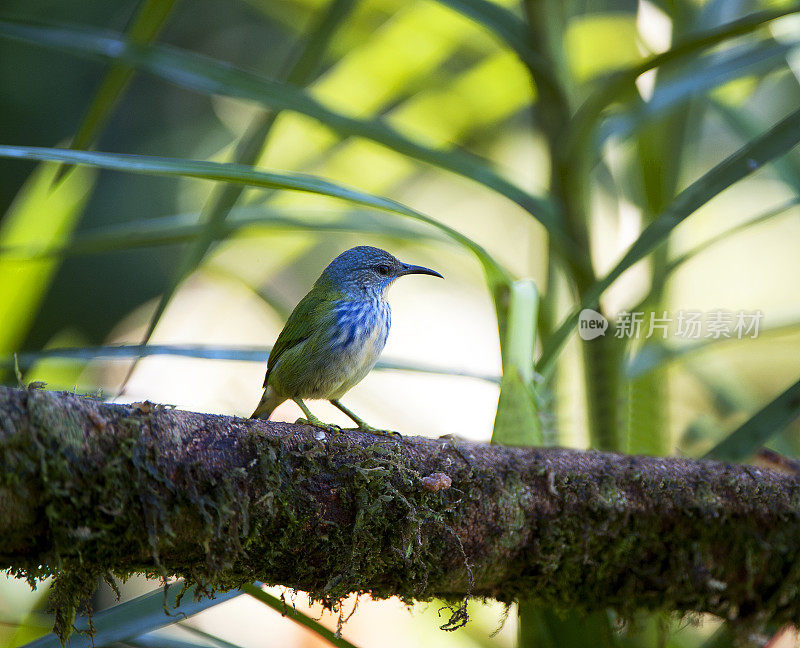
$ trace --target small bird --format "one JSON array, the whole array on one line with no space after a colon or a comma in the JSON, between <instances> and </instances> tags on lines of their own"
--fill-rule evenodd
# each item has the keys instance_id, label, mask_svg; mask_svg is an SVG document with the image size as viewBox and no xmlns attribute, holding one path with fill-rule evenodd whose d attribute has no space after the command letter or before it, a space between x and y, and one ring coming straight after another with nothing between
<instances>
[{"instance_id":1,"label":"small bird","mask_svg":"<svg viewBox=\"0 0 800 648\"><path fill-rule=\"evenodd\" d=\"M343 252L328 265L309 292L295 307L278 337L268 359L263 395L251 418L267 419L280 404L291 398L307 417L296 422L332 429L339 428L323 423L309 411L302 399L326 399L355 422L360 430L386 435L390 433L371 427L338 400L364 378L374 366L386 342L391 324L391 310L386 298L388 288L398 277L411 274L425 274L443 278L441 274L425 267L403 263L385 250L368 246L358 246Z\"/></svg>"}]
</instances>

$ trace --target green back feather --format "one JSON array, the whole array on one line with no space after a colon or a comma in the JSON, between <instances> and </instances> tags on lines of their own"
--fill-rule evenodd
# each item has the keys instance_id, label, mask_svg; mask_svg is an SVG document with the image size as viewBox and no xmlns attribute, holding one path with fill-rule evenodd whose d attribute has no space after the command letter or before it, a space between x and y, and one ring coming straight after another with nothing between
<instances>
[{"instance_id":1,"label":"green back feather","mask_svg":"<svg viewBox=\"0 0 800 648\"><path fill-rule=\"evenodd\" d=\"M343 299L343 294L318 280L309 293L299 302L290 315L283 329L279 335L269 355L264 385L266 388L272 370L281 356L289 349L307 340L322 329L327 328L334 313L334 302Z\"/></svg>"}]
</instances>

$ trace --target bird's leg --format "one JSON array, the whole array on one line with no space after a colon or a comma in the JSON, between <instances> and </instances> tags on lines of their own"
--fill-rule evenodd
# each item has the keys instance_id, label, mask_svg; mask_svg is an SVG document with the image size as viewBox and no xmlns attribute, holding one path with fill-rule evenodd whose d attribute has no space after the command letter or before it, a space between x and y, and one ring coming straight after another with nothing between
<instances>
[{"instance_id":1,"label":"bird's leg","mask_svg":"<svg viewBox=\"0 0 800 648\"><path fill-rule=\"evenodd\" d=\"M377 429L367 424L366 422L345 406L338 400L333 399L328 401L336 407L356 423L359 430L378 435L389 436L402 436L397 432Z\"/></svg>"},{"instance_id":2,"label":"bird's leg","mask_svg":"<svg viewBox=\"0 0 800 648\"><path fill-rule=\"evenodd\" d=\"M341 429L336 426L331 424L327 424L323 422L311 413L311 412L302 400L298 397L292 399L300 408L303 412L306 418L304 419L297 419L296 423L301 424L306 424L330 430L330 431L337 432Z\"/></svg>"}]
</instances>

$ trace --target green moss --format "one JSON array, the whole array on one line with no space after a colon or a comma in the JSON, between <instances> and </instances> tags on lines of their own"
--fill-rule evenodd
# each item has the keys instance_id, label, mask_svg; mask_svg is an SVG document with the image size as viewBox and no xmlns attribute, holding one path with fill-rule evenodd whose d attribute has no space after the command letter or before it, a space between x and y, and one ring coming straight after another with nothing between
<instances>
[{"instance_id":1,"label":"green moss","mask_svg":"<svg viewBox=\"0 0 800 648\"><path fill-rule=\"evenodd\" d=\"M85 418L52 408L52 401L32 395L27 400L30 427L25 436L14 434L3 437L5 460L15 463L14 470L3 470L5 482L36 482L37 497L47 521L49 550L42 563L16 565L16 574L35 580L55 575L51 604L57 617L55 630L64 641L71 631L76 612L82 610L99 579L106 576L103 565L114 565L114 575L123 579L135 571L163 577L178 573L204 593L227 590L255 580L296 583L330 609L353 592L368 592L383 598L402 591L405 602L423 594L431 580L440 578L445 568L425 562L430 543L452 542L463 555L463 549L449 525L459 495L445 490L434 494L421 487L420 478L398 444L381 442L362 448L342 435L324 443L309 441L294 448L273 437L255 433L239 440L245 455L255 457L248 467L219 471L209 483L207 460L199 453L195 462L158 453L181 451L172 445L153 442L149 410L140 412L144 419L117 418L112 439L103 437L103 416L93 417L95 429L87 428ZM322 501L308 496L320 474L329 475L352 518L336 519L327 514ZM188 536L205 560L188 555L184 565L172 555L168 573L160 556ZM463 605L453 610L451 626L465 622ZM259 492L252 492L251 471L258 473ZM111 457L111 461L95 466L93 457ZM466 581L470 572L464 556ZM101 446L113 443L106 453Z\"/></svg>"},{"instance_id":2,"label":"green moss","mask_svg":"<svg viewBox=\"0 0 800 648\"><path fill-rule=\"evenodd\" d=\"M66 638L74 617L100 578L143 572L155 576L180 575L203 592L230 589L255 580L295 586L330 608L355 591L385 598L399 593L406 602L448 592L471 591L473 579L485 586L477 592L507 602L521 597L557 610L594 610L602 592L624 621L643 608L657 611L712 610L750 624L769 617L787 621L797 607L797 589L787 585L764 595L763 576L800 569L795 560L798 506L778 526L766 527L757 516L745 516L734 524L707 523L725 514L725 492L740 492L741 482L685 483L641 470L626 482L610 468L567 471L543 460L479 462L446 443L438 446L430 465L452 466L453 487L434 492L421 487L420 458L410 442L381 440L361 446L361 437L328 435L325 440L282 438L255 428L223 438L217 434L181 434L159 420L159 408L140 408L137 418L124 418L124 411L97 404L98 416L74 416L60 401L28 396L30 429L13 431L13 424L1 421L0 448L0 505L5 492L28 487L46 521L45 554L37 550L35 561L17 563L13 573L34 580L53 575L57 630ZM636 503L670 502L690 514L662 520ZM768 486L752 489L759 504L777 497ZM464 622L465 608L461 603L452 609L450 626ZM480 533L465 532L465 518L480 526ZM631 556L658 558L632 564ZM113 425L114 435L105 433L106 417ZM786 496L795 505L800 489ZM796 583L800 576L789 574L786 583ZM232 455L243 462L232 468ZM47 410L57 405L58 416Z\"/></svg>"},{"instance_id":3,"label":"green moss","mask_svg":"<svg viewBox=\"0 0 800 648\"><path fill-rule=\"evenodd\" d=\"M255 439L262 453L257 468L262 474L262 483L273 484L275 489L262 494L275 517L258 519L246 551L256 546L266 550L256 560L255 570L272 582L292 581L302 583L301 588L329 608L353 592L367 592L384 598L401 591L406 602L425 591L430 580L441 576L441 570L425 561L429 543L447 541L450 517L455 511L452 494L447 491L432 493L421 487L420 476L411 466L410 459L394 444L381 442L362 448L342 437L330 440L327 444L309 443L294 452L292 457L275 460L279 444L274 438ZM331 519L323 509L296 511L298 502L315 502L308 492L320 472L330 476L345 509L354 511L353 519ZM259 539L264 533L270 537L269 547L261 547ZM320 529L307 529L308 520L319 520ZM279 566L289 562L292 574L280 571ZM325 582L317 581L320 573L331 575ZM264 451L264 444L274 445L273 450ZM342 461L339 454L348 456L348 461Z\"/></svg>"}]
</instances>

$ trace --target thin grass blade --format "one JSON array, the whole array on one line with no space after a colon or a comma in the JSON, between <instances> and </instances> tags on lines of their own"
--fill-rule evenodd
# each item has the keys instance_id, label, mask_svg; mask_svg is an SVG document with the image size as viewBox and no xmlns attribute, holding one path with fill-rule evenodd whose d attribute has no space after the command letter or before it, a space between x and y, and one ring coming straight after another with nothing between
<instances>
[{"instance_id":1,"label":"thin grass blade","mask_svg":"<svg viewBox=\"0 0 800 648\"><path fill-rule=\"evenodd\" d=\"M240 233L258 235L264 232L308 231L362 233L376 234L394 239L420 241L453 242L438 231L384 217L368 210L349 210L342 212L328 210L294 209L285 207L277 208L255 206L234 208L231 212L232 218L226 221L217 236L218 241ZM192 240L202 228L197 212L127 222L84 231L76 234L66 244L29 244L0 247L0 255L18 261L55 257L62 258L141 248L180 244Z\"/></svg>"},{"instance_id":2,"label":"thin grass blade","mask_svg":"<svg viewBox=\"0 0 800 648\"><path fill-rule=\"evenodd\" d=\"M789 200L774 208L752 219L739 224L712 237L704 241L693 248L669 261L666 272L670 274L676 271L679 267L720 242L741 232L748 231L754 226L765 223L785 214L792 209L800 205L800 196Z\"/></svg>"},{"instance_id":3,"label":"thin grass blade","mask_svg":"<svg viewBox=\"0 0 800 648\"><path fill-rule=\"evenodd\" d=\"M186 177L229 182L263 188L291 190L312 193L341 199L351 203L409 217L432 226L473 253L484 267L490 286L500 282L510 282L508 272L481 246L456 230L430 217L389 198L376 196L350 188L310 175L261 171L243 165L147 156L106 153L91 151L76 151L52 148L0 145L0 157L20 159L63 162L76 165L85 165L113 170L153 175Z\"/></svg>"},{"instance_id":4,"label":"thin grass blade","mask_svg":"<svg viewBox=\"0 0 800 648\"><path fill-rule=\"evenodd\" d=\"M731 130L745 140L750 140L764 129L742 109L736 109L710 97L708 101L713 110L718 113ZM795 193L800 194L800 163L795 156L788 156L776 161L775 168L780 179L793 189Z\"/></svg>"},{"instance_id":5,"label":"thin grass blade","mask_svg":"<svg viewBox=\"0 0 800 648\"><path fill-rule=\"evenodd\" d=\"M242 591L275 610L284 616L313 632L318 636L337 648L356 648L355 645L341 637L337 637L336 634L302 612L282 601L278 598L264 591L259 587L253 584L247 584L242 587Z\"/></svg>"},{"instance_id":6,"label":"thin grass blade","mask_svg":"<svg viewBox=\"0 0 800 648\"><path fill-rule=\"evenodd\" d=\"M770 221L786 213L800 204L800 196L787 201L750 220L746 221L707 239L688 251L668 260L663 272L665 280L682 266L718 243L744 231L748 231L753 227ZM635 307L631 308L629 312L637 312L651 310L645 305L651 302L655 294L654 285Z\"/></svg>"},{"instance_id":7,"label":"thin grass blade","mask_svg":"<svg viewBox=\"0 0 800 648\"><path fill-rule=\"evenodd\" d=\"M141 356L171 356L212 360L224 360L265 364L271 347L257 346L247 346L237 347L184 344L186 345L109 345L103 346L51 348L38 351L17 353L0 358L0 368L12 369L17 365L22 368L26 368L43 359L56 359L85 361L96 360L126 360ZM375 369L406 371L471 378L496 383L500 381L499 376L418 363L409 363L387 359L382 359L376 364Z\"/></svg>"},{"instance_id":8,"label":"thin grass blade","mask_svg":"<svg viewBox=\"0 0 800 648\"><path fill-rule=\"evenodd\" d=\"M82 634L73 634L67 643L67 648L97 648L136 637L181 620L240 595L242 591L238 590L217 594L214 599L202 597L197 601L193 600L196 592L194 585L188 588L181 598L180 605L176 605L183 588L183 584L177 583L154 591L94 614L91 618L91 624L94 629L94 635ZM61 640L55 635L51 633L28 644L23 648L62 648ZM77 630L85 632L89 627L90 619L83 617L76 619L75 626Z\"/></svg>"}]
</instances>

